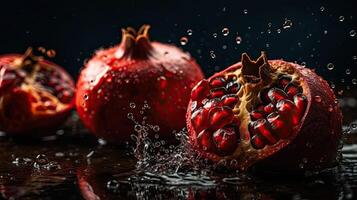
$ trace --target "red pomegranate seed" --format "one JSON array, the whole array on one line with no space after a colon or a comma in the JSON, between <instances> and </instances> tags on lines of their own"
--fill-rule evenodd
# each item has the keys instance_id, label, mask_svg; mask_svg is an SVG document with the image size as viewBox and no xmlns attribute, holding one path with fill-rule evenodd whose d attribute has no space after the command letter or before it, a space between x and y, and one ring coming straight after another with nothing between
<instances>
[{"instance_id":1,"label":"red pomegranate seed","mask_svg":"<svg viewBox=\"0 0 357 200\"><path fill-rule=\"evenodd\" d=\"M216 98L212 99L208 99L208 100L203 102L204 106L203 107L208 110L212 109L213 108L218 106L222 106L222 103L220 99L219 98Z\"/></svg>"},{"instance_id":2,"label":"red pomegranate seed","mask_svg":"<svg viewBox=\"0 0 357 200\"><path fill-rule=\"evenodd\" d=\"M218 77L211 79L209 83L210 87L213 88L222 87L224 86L226 82L224 78L222 77Z\"/></svg>"},{"instance_id":3,"label":"red pomegranate seed","mask_svg":"<svg viewBox=\"0 0 357 200\"><path fill-rule=\"evenodd\" d=\"M218 150L226 155L227 154L233 153L237 146L237 139L238 139L236 134L234 128L221 128L214 132L213 137L214 140Z\"/></svg>"},{"instance_id":4,"label":"red pomegranate seed","mask_svg":"<svg viewBox=\"0 0 357 200\"><path fill-rule=\"evenodd\" d=\"M212 98L216 98L221 97L224 95L225 95L226 91L226 89L222 87L218 88L215 88L210 90L210 95Z\"/></svg>"},{"instance_id":5,"label":"red pomegranate seed","mask_svg":"<svg viewBox=\"0 0 357 200\"><path fill-rule=\"evenodd\" d=\"M278 84L281 89L284 89L286 85L288 85L292 79L291 78L291 77L286 75L282 75L278 80Z\"/></svg>"},{"instance_id":6,"label":"red pomegranate seed","mask_svg":"<svg viewBox=\"0 0 357 200\"><path fill-rule=\"evenodd\" d=\"M302 92L302 88L293 83L289 83L284 89L287 95L291 98L293 98L293 96L297 94Z\"/></svg>"},{"instance_id":7,"label":"red pomegranate seed","mask_svg":"<svg viewBox=\"0 0 357 200\"><path fill-rule=\"evenodd\" d=\"M264 105L262 104L258 105L257 105L255 109L256 110L264 112Z\"/></svg>"},{"instance_id":8,"label":"red pomegranate seed","mask_svg":"<svg viewBox=\"0 0 357 200\"><path fill-rule=\"evenodd\" d=\"M252 146L256 149L261 149L265 147L266 146L265 143L262 138L261 139L259 135L255 135L251 138L251 142Z\"/></svg>"},{"instance_id":9,"label":"red pomegranate seed","mask_svg":"<svg viewBox=\"0 0 357 200\"><path fill-rule=\"evenodd\" d=\"M288 98L285 92L282 90L278 88L273 88L269 90L268 95L268 96L271 101L271 102L275 103L282 99L286 99Z\"/></svg>"},{"instance_id":10,"label":"red pomegranate seed","mask_svg":"<svg viewBox=\"0 0 357 200\"><path fill-rule=\"evenodd\" d=\"M275 105L271 103L267 104L269 105L264 106L264 108L263 108L266 115L268 115L274 111L276 110Z\"/></svg>"},{"instance_id":11,"label":"red pomegranate seed","mask_svg":"<svg viewBox=\"0 0 357 200\"><path fill-rule=\"evenodd\" d=\"M208 115L209 111L203 108L201 108L197 110L191 115L191 120L192 124L194 127L196 131L197 134L207 127L208 123Z\"/></svg>"},{"instance_id":12,"label":"red pomegranate seed","mask_svg":"<svg viewBox=\"0 0 357 200\"><path fill-rule=\"evenodd\" d=\"M207 96L209 92L209 88L208 81L204 79L205 80L201 80L192 90L191 95L191 99L194 101L199 101L203 99Z\"/></svg>"},{"instance_id":13,"label":"red pomegranate seed","mask_svg":"<svg viewBox=\"0 0 357 200\"><path fill-rule=\"evenodd\" d=\"M227 91L230 93L234 93L234 94L238 92L240 88L240 84L236 82L229 82L226 86Z\"/></svg>"},{"instance_id":14,"label":"red pomegranate seed","mask_svg":"<svg viewBox=\"0 0 357 200\"><path fill-rule=\"evenodd\" d=\"M267 119L270 124L273 131L279 138L284 139L290 136L291 132L292 131L288 129L289 125L277 112L274 112L267 116Z\"/></svg>"},{"instance_id":15,"label":"red pomegranate seed","mask_svg":"<svg viewBox=\"0 0 357 200\"><path fill-rule=\"evenodd\" d=\"M254 135L259 135L267 141L267 143L271 144L271 145L276 143L277 141L277 140L272 133L269 125L265 119L258 119L254 125L253 129Z\"/></svg>"},{"instance_id":16,"label":"red pomegranate seed","mask_svg":"<svg viewBox=\"0 0 357 200\"><path fill-rule=\"evenodd\" d=\"M221 98L221 99L224 106L227 106L231 108L234 108L235 106L238 102L239 101L236 95L226 95Z\"/></svg>"},{"instance_id":17,"label":"red pomegranate seed","mask_svg":"<svg viewBox=\"0 0 357 200\"><path fill-rule=\"evenodd\" d=\"M256 120L264 118L264 116L263 112L257 110L253 110L253 112L252 110L250 114L251 120Z\"/></svg>"},{"instance_id":18,"label":"red pomegranate seed","mask_svg":"<svg viewBox=\"0 0 357 200\"><path fill-rule=\"evenodd\" d=\"M294 96L293 100L296 106L297 110L297 114L299 118L300 119L304 113L307 105L307 99L304 95L300 94L298 94Z\"/></svg>"},{"instance_id":19,"label":"red pomegranate seed","mask_svg":"<svg viewBox=\"0 0 357 200\"><path fill-rule=\"evenodd\" d=\"M215 147L214 148L214 144L212 140L212 134L211 132L207 130L204 130L200 132L197 137L197 140L201 148L205 151L213 151Z\"/></svg>"},{"instance_id":20,"label":"red pomegranate seed","mask_svg":"<svg viewBox=\"0 0 357 200\"><path fill-rule=\"evenodd\" d=\"M209 118L210 126L213 130L217 130L232 122L234 117L233 111L230 108L226 107L216 107L210 111Z\"/></svg>"},{"instance_id":21,"label":"red pomegranate seed","mask_svg":"<svg viewBox=\"0 0 357 200\"><path fill-rule=\"evenodd\" d=\"M276 105L277 110L280 115L286 118L291 118L292 125L297 125L299 122L299 117L297 113L297 109L294 103L291 101L287 99L282 99L281 101L280 99Z\"/></svg>"}]
</instances>

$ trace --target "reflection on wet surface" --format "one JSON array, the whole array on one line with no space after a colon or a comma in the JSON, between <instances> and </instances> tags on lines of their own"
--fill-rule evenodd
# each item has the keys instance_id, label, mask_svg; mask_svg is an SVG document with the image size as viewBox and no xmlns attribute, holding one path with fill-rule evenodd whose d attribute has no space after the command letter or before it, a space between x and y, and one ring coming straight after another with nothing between
<instances>
[{"instance_id":1,"label":"reflection on wet surface","mask_svg":"<svg viewBox=\"0 0 357 200\"><path fill-rule=\"evenodd\" d=\"M255 173L239 174L235 172L221 172L185 166L178 166L182 157L179 156L172 160L164 156L157 156L149 161L156 167L143 167L143 162L139 168L132 148L111 146L86 134L80 127L75 116L66 129L57 131L55 135L40 139L20 138L11 138L1 134L0 139L0 197L7 199L353 199L357 191L357 143L357 129L352 124L349 131L345 131L345 144L342 150L343 156L339 166L318 173L314 172L308 172L296 174L259 174ZM169 150L169 155L176 155L178 149ZM171 163L175 159L177 163Z\"/></svg>"}]
</instances>

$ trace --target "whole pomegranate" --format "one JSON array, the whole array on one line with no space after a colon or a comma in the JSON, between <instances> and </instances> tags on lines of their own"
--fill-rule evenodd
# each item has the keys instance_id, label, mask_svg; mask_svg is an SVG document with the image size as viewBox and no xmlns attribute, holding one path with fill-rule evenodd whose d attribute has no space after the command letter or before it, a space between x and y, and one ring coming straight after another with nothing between
<instances>
[{"instance_id":1,"label":"whole pomegranate","mask_svg":"<svg viewBox=\"0 0 357 200\"><path fill-rule=\"evenodd\" d=\"M34 55L32 48L29 48L24 55L13 54L0 55L0 130L10 133L24 133L28 131L34 131L31 133L42 133L46 130L54 128L62 123L70 113L71 110L74 106L74 96L75 86L71 77L59 66L51 62L46 60L42 57Z\"/></svg>"},{"instance_id":2,"label":"whole pomegranate","mask_svg":"<svg viewBox=\"0 0 357 200\"><path fill-rule=\"evenodd\" d=\"M204 77L203 73L196 62L190 55L171 45L149 41L148 35L149 25L143 25L137 33L133 28L122 29L122 40L120 45L107 49L97 51L95 55L89 60L80 74L77 86L76 104L79 116L90 131L97 136L116 143L121 143L129 139L134 130L134 124L140 125L144 123L155 131L163 138L174 138L171 131L182 129L185 125L185 115L191 90L196 83Z\"/></svg>"},{"instance_id":3,"label":"whole pomegranate","mask_svg":"<svg viewBox=\"0 0 357 200\"><path fill-rule=\"evenodd\" d=\"M280 60L267 60L264 52L256 61L252 61L247 54L243 54L240 62L233 65L207 79L203 80L196 85L192 91L186 119L189 133L190 142L201 156L215 162L225 163L230 168L245 170L254 164L267 168L278 170L319 169L331 166L335 163L338 152L342 129L342 115L333 92L328 83L309 69L296 64Z\"/></svg>"}]
</instances>

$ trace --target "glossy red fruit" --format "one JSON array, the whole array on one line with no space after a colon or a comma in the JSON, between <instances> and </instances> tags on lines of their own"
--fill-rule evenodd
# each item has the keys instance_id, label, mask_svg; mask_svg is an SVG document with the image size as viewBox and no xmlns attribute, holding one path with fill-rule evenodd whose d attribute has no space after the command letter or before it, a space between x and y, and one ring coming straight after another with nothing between
<instances>
[{"instance_id":1,"label":"glossy red fruit","mask_svg":"<svg viewBox=\"0 0 357 200\"><path fill-rule=\"evenodd\" d=\"M115 143L122 143L130 139L130 135L134 133L134 120L140 124L144 121L147 124L160 126L158 133L162 138L167 138L171 139L175 138L172 134L172 130L181 130L185 125L185 114L192 89L204 76L199 66L191 56L180 49L172 45L155 42L151 42L148 37L149 25L143 25L138 32L131 28L123 29L122 40L120 44L111 48L99 50L86 64L80 74L77 86L76 105L79 116L90 131L97 136ZM202 91L196 90L196 98L202 94L210 91ZM133 119L128 118L128 114L132 113ZM208 85L208 83L202 82L199 84Z\"/></svg>"},{"instance_id":2,"label":"glossy red fruit","mask_svg":"<svg viewBox=\"0 0 357 200\"><path fill-rule=\"evenodd\" d=\"M189 104L186 118L190 141L193 148L203 157L215 162L226 161L228 167L245 170L253 166L271 170L321 169L336 165L342 129L342 115L333 92L325 80L318 76L311 70L295 64L281 60L268 60L263 52L256 61L252 61L247 54L242 54L242 61L233 65L203 81L192 90L192 98ZM219 94L212 95L217 89L226 88L232 85L237 85L236 90L224 90ZM193 113L204 110L209 113L209 117L199 117ZM229 106L222 107L226 102L226 98L217 98L221 96L230 96L237 99L230 100ZM225 137L223 133L229 133ZM195 123L199 120L200 124Z\"/></svg>"},{"instance_id":3,"label":"glossy red fruit","mask_svg":"<svg viewBox=\"0 0 357 200\"><path fill-rule=\"evenodd\" d=\"M36 133L43 132L46 130L54 128L62 123L70 113L74 105L74 96L75 88L74 83L69 74L64 71L61 67L47 60L42 57L33 55L33 51L30 47L24 55L14 54L0 55L0 129L5 132L12 133L30 134L28 131L36 130Z\"/></svg>"}]
</instances>

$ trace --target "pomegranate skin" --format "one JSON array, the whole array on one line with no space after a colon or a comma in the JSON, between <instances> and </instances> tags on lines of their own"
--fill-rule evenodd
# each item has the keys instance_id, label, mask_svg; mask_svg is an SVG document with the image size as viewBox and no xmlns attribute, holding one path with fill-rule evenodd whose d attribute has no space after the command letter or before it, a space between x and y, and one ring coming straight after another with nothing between
<instances>
[{"instance_id":1,"label":"pomegranate skin","mask_svg":"<svg viewBox=\"0 0 357 200\"><path fill-rule=\"evenodd\" d=\"M276 171L319 170L335 166L337 163L342 143L341 139L342 135L342 122L343 116L336 100L335 94L327 82L312 70L293 63L287 62L280 60L273 61L277 64L287 65L295 68L300 71L309 91L307 97L309 102L305 112L299 132L295 139L287 146L269 157L257 163L257 168L262 168Z\"/></svg>"},{"instance_id":2,"label":"pomegranate skin","mask_svg":"<svg viewBox=\"0 0 357 200\"><path fill-rule=\"evenodd\" d=\"M20 86L13 87L0 89L0 129L8 134L23 135L31 134L32 136L39 135L48 134L48 130L53 130L62 124L67 119L75 105L74 98L70 98L69 102L63 103L58 102L60 109L56 110L56 112L36 112L33 106L33 94L31 90L27 90ZM59 73L68 86L70 91L74 92L75 86L73 79L70 76L61 66L47 60L40 59L37 64L44 68L48 68ZM11 63L18 59L22 59L25 55L17 54L6 54L0 56L0 69L4 69L12 65ZM32 55L32 49L29 47L28 52Z\"/></svg>"},{"instance_id":3,"label":"pomegranate skin","mask_svg":"<svg viewBox=\"0 0 357 200\"><path fill-rule=\"evenodd\" d=\"M136 123L140 124L144 121L152 126L154 131L162 138L174 140L173 130L181 130L185 124L185 115L191 89L204 76L199 66L192 57L175 46L156 42L149 42L148 33L149 26L144 26L137 32L131 28L123 30L122 40L121 44L108 49L100 50L90 59L81 72L77 84L76 105L79 116L87 128L95 135L103 138L113 143L122 143L130 139L130 135L134 133L134 127Z\"/></svg>"},{"instance_id":4,"label":"pomegranate skin","mask_svg":"<svg viewBox=\"0 0 357 200\"><path fill-rule=\"evenodd\" d=\"M335 166L339 156L339 151L342 134L342 114L333 91L325 81L312 70L293 63L280 60L269 60L265 61L272 67L271 72L265 71L266 69L259 68L251 70L259 74L259 80L257 84L264 84L270 80L269 74L282 69L288 74L299 78L294 81L298 81L303 90L307 100L307 104L299 123L297 126L293 127L293 133L286 139L281 139L277 144L269 145L260 149L255 149L245 141L249 140L250 136L248 123L250 122L250 118L245 111L243 114L238 110L245 109L250 110L251 105L249 102L257 92L255 86L242 86L244 93L237 93L244 106L236 106L234 110L239 112L236 116L242 125L239 130L240 138L240 142L235 152L231 155L221 156L219 154L202 150L197 143L197 133L192 122L192 111L198 103L190 100L186 117L186 121L191 145L199 155L216 163L226 160L228 163L233 160L235 165L225 165L229 168L239 169L243 171L253 167L261 170L278 171L317 170ZM240 71L234 75L241 76L243 69L242 62L239 62L216 74L206 80L210 82L218 77L222 77L233 72ZM254 63L263 62L260 58ZM208 125L208 129L213 128Z\"/></svg>"}]
</instances>

